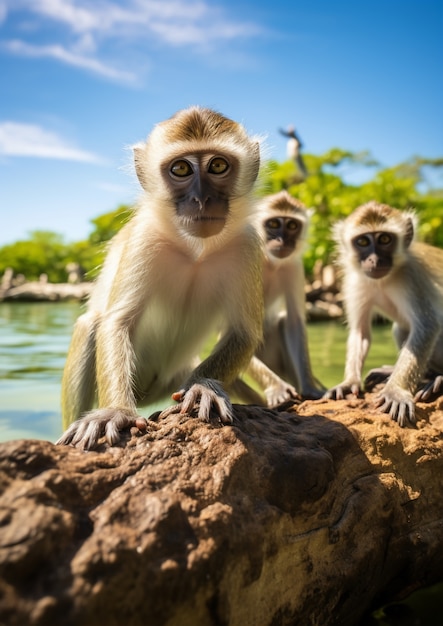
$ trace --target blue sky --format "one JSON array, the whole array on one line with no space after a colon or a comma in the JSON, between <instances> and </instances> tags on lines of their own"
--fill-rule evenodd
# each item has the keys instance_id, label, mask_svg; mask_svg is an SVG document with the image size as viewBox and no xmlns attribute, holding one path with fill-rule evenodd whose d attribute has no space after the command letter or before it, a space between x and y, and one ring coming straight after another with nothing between
<instances>
[{"instance_id":1,"label":"blue sky","mask_svg":"<svg viewBox=\"0 0 443 626\"><path fill-rule=\"evenodd\" d=\"M294 123L308 152L321 153L334 146L355 151L368 150L385 165L393 165L414 156L443 157L443 0L287 0L0 0L0 212L0 246L24 237L35 229L58 231L70 241L86 238L92 227L89 220L122 204L135 202L140 189L128 166L131 160L130 145L146 137L153 125L192 103L212 107L244 124L251 133L267 135L268 156L282 161L285 157L285 141L277 129Z\"/></svg>"}]
</instances>

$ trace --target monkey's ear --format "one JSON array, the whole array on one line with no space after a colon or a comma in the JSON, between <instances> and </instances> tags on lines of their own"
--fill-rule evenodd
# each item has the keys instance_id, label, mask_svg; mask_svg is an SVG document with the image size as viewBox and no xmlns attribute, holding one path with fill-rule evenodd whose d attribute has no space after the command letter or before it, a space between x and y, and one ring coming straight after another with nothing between
<instances>
[{"instance_id":1,"label":"monkey's ear","mask_svg":"<svg viewBox=\"0 0 443 626\"><path fill-rule=\"evenodd\" d=\"M405 247L409 247L413 239L414 235L414 223L412 218L408 217L406 221L405 228L405 236L404 240L405 244Z\"/></svg>"},{"instance_id":2,"label":"monkey's ear","mask_svg":"<svg viewBox=\"0 0 443 626\"><path fill-rule=\"evenodd\" d=\"M142 143L138 143L133 146L134 161L135 169L138 179L143 189L147 190L147 180L145 168L146 158L146 144Z\"/></svg>"}]
</instances>

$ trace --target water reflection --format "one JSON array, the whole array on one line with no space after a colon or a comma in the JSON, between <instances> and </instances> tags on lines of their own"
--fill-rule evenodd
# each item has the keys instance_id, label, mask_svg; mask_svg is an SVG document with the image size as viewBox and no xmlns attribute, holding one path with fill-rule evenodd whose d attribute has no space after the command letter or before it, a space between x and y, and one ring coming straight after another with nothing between
<instances>
[{"instance_id":1,"label":"water reflection","mask_svg":"<svg viewBox=\"0 0 443 626\"><path fill-rule=\"evenodd\" d=\"M0 303L0 441L22 438L39 438L53 441L58 437L61 431L60 400L60 381L72 330L73 323L81 311L81 306L76 303L63 304L41 303Z\"/></svg>"}]
</instances>

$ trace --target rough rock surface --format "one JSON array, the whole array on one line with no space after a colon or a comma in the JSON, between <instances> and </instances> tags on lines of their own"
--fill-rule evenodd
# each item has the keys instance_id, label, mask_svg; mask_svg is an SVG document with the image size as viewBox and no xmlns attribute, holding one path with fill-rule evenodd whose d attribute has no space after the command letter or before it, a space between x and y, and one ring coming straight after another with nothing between
<instances>
[{"instance_id":1,"label":"rough rock surface","mask_svg":"<svg viewBox=\"0 0 443 626\"><path fill-rule=\"evenodd\" d=\"M369 395L364 400L306 402L287 412L236 406L234 426L221 427L181 415L150 423L146 434L129 433L121 446L88 453L35 440L10 442L0 445L0 624L27 626L203 626L354 625L371 605L443 579L443 399L428 405L420 404L417 428L402 428L374 410Z\"/></svg>"}]
</instances>

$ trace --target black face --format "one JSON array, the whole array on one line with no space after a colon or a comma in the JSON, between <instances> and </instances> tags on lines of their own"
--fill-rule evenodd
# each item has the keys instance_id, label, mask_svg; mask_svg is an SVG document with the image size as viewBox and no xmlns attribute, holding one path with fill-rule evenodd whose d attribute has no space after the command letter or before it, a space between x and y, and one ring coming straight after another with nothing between
<instances>
[{"instance_id":1,"label":"black face","mask_svg":"<svg viewBox=\"0 0 443 626\"><path fill-rule=\"evenodd\" d=\"M376 279L382 278L390 272L393 264L393 256L397 246L397 236L389 232L380 231L364 233L352 239L352 244L357 253L358 258L363 272L369 277Z\"/></svg>"},{"instance_id":2,"label":"black face","mask_svg":"<svg viewBox=\"0 0 443 626\"><path fill-rule=\"evenodd\" d=\"M164 165L162 169L163 176L172 192L178 216L183 219L183 224L192 235L205 238L220 233L224 226L229 212L229 199L237 177L238 167L237 160L233 157L220 154L196 153L178 158Z\"/></svg>"},{"instance_id":3,"label":"black face","mask_svg":"<svg viewBox=\"0 0 443 626\"><path fill-rule=\"evenodd\" d=\"M286 216L277 216L268 219L263 223L266 231L267 242L266 246L270 254L281 259L285 258L294 252L298 238L299 238L302 230L302 222L294 217Z\"/></svg>"}]
</instances>

